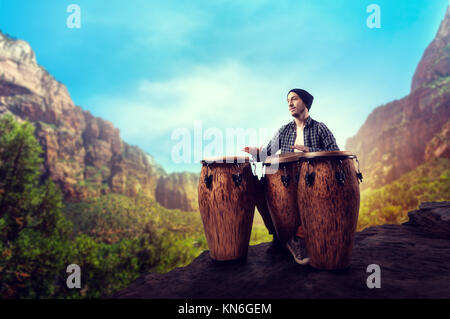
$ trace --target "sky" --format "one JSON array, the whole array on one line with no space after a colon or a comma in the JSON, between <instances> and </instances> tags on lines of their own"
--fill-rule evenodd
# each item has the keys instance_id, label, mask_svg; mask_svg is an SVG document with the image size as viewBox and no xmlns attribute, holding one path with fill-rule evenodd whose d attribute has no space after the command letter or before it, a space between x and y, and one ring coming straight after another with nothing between
<instances>
[{"instance_id":1,"label":"sky","mask_svg":"<svg viewBox=\"0 0 450 319\"><path fill-rule=\"evenodd\" d=\"M345 141L356 134L368 116L375 108L408 95L414 71L426 48L435 36L448 4L449 0L371 0L285 0L214 0L169 1L59 0L0 0L0 31L28 42L36 54L37 62L59 81L65 84L75 104L97 116L112 122L125 142L139 147L154 157L168 172L201 170L199 160L206 155L246 155L240 150L247 145L266 145L275 130L292 120L286 102L287 92L293 88L304 88L315 97L309 116L325 124L333 133L341 150L345 149ZM79 7L79 28L70 28L68 24L77 12L67 9L72 3ZM378 27L370 28L372 22L379 22ZM367 8L374 4L380 11ZM236 132L246 133L235 138Z\"/></svg>"}]
</instances>

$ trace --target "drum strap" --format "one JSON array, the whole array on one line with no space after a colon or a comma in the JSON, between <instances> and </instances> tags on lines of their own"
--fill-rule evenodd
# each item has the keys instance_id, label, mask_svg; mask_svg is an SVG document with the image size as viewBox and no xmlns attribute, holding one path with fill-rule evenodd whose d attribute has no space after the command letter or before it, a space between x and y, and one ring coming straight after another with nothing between
<instances>
[{"instance_id":1,"label":"drum strap","mask_svg":"<svg viewBox=\"0 0 450 319\"><path fill-rule=\"evenodd\" d=\"M339 170L336 170L335 175L337 181L339 185L344 185L345 181L345 174L342 167L342 160L339 160Z\"/></svg>"},{"instance_id":2,"label":"drum strap","mask_svg":"<svg viewBox=\"0 0 450 319\"><path fill-rule=\"evenodd\" d=\"M212 184L213 174L209 175L208 176L209 164L205 164L206 166L206 174L204 180L205 183L207 188L210 189L211 189Z\"/></svg>"},{"instance_id":3,"label":"drum strap","mask_svg":"<svg viewBox=\"0 0 450 319\"><path fill-rule=\"evenodd\" d=\"M357 163L358 171L357 170L356 175L358 179L358 180L360 184L363 180L363 176L361 172L360 171L360 165L358 160L356 156L355 158Z\"/></svg>"},{"instance_id":4,"label":"drum strap","mask_svg":"<svg viewBox=\"0 0 450 319\"><path fill-rule=\"evenodd\" d=\"M310 173L309 170L310 161L307 161L307 172L305 176L305 181L307 186L309 187L313 186L315 177L315 173L314 171Z\"/></svg>"},{"instance_id":5,"label":"drum strap","mask_svg":"<svg viewBox=\"0 0 450 319\"><path fill-rule=\"evenodd\" d=\"M239 168L239 164L236 164L237 171L236 169L237 174L232 174L232 177L236 187L239 187L242 181L242 176L240 174Z\"/></svg>"},{"instance_id":6,"label":"drum strap","mask_svg":"<svg viewBox=\"0 0 450 319\"><path fill-rule=\"evenodd\" d=\"M287 166L283 165L284 173L286 175L281 175L281 180L285 188L288 188L290 180L290 176L289 176L286 171L286 167Z\"/></svg>"}]
</instances>

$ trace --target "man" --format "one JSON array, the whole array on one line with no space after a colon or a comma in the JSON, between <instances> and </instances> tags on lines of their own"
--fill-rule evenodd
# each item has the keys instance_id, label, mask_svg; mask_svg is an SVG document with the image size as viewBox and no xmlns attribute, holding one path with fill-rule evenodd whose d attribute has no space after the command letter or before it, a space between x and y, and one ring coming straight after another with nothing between
<instances>
[{"instance_id":1,"label":"man","mask_svg":"<svg viewBox=\"0 0 450 319\"><path fill-rule=\"evenodd\" d=\"M313 96L305 90L301 89L293 89L288 92L287 100L289 111L294 120L280 128L265 148L250 147L246 147L242 150L263 161L266 157L274 154L281 149L281 153L296 152L339 151L334 137L330 130L322 123L314 120L308 115L313 101ZM291 253L297 263L304 265L309 264L302 226L300 225L296 234L286 243L286 247ZM276 246L277 239L274 233L274 246Z\"/></svg>"}]
</instances>

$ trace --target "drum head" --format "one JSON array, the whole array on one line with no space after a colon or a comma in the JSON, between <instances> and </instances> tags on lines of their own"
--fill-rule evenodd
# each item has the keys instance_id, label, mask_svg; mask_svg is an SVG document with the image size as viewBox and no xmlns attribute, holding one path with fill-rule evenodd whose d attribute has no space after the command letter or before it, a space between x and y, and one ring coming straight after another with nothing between
<instances>
[{"instance_id":1,"label":"drum head","mask_svg":"<svg viewBox=\"0 0 450 319\"><path fill-rule=\"evenodd\" d=\"M339 158L343 159L348 158L353 158L357 157L355 155L348 151L325 151L323 152L307 152L303 154L303 158L305 159L334 158Z\"/></svg>"},{"instance_id":2,"label":"drum head","mask_svg":"<svg viewBox=\"0 0 450 319\"><path fill-rule=\"evenodd\" d=\"M277 155L275 155L267 157L263 165L269 165L287 163L296 162L300 160L306 153L300 152L292 152L288 153L285 153Z\"/></svg>"},{"instance_id":3,"label":"drum head","mask_svg":"<svg viewBox=\"0 0 450 319\"><path fill-rule=\"evenodd\" d=\"M247 156L218 156L214 157L205 157L201 162L201 163L206 164L219 163L217 164L224 163L246 163L250 162L250 158Z\"/></svg>"}]
</instances>

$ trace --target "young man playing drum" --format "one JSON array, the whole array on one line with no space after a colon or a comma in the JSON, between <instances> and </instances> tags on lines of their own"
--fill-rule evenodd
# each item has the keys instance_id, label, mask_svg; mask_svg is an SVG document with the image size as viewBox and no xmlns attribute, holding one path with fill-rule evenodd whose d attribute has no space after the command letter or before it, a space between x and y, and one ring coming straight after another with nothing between
<instances>
[{"instance_id":1,"label":"young man playing drum","mask_svg":"<svg viewBox=\"0 0 450 319\"><path fill-rule=\"evenodd\" d=\"M293 89L288 92L287 100L289 111L294 120L279 129L265 148L250 147L246 147L242 150L249 153L259 160L263 161L268 156L273 155L280 149L281 153L296 152L340 151L332 132L322 123L314 120L308 115L313 101L313 96L305 90L301 89ZM286 243L286 247L292 254L297 263L304 265L309 263L309 259L307 256L306 248L302 226L300 225L295 235ZM277 247L277 239L274 232L274 237L273 246Z\"/></svg>"}]
</instances>

